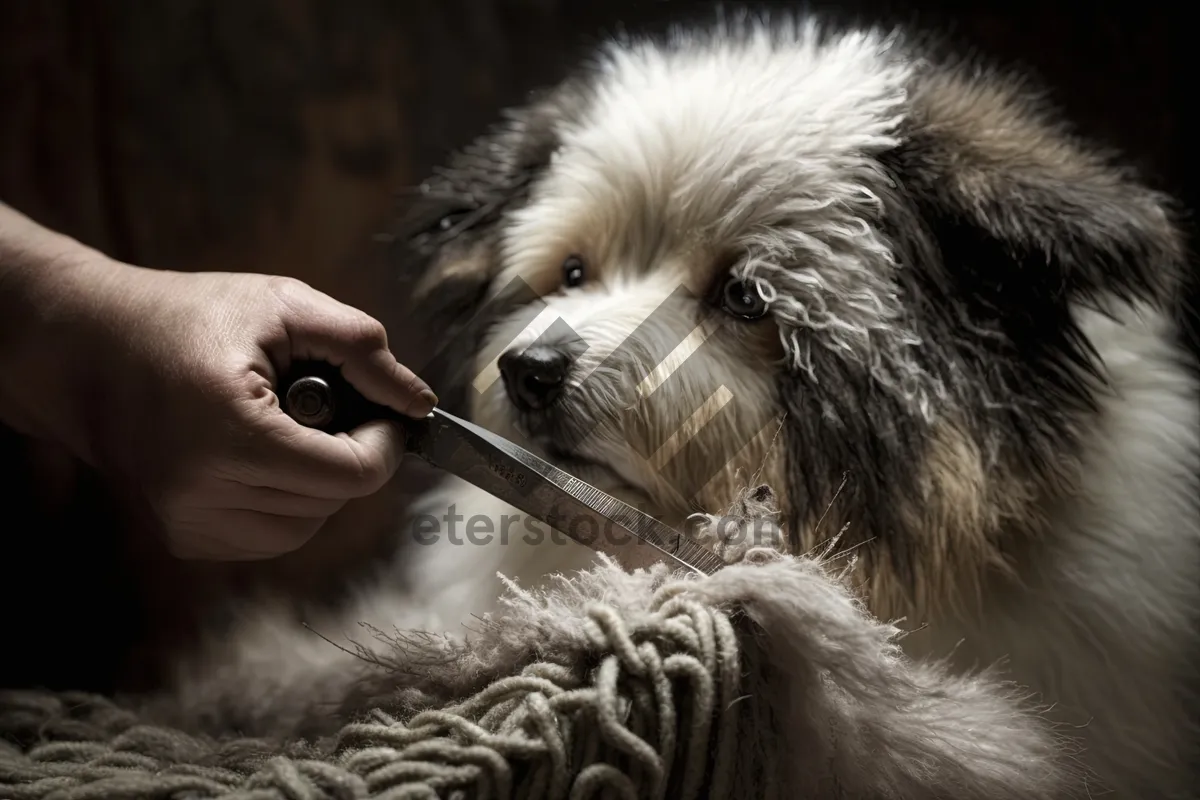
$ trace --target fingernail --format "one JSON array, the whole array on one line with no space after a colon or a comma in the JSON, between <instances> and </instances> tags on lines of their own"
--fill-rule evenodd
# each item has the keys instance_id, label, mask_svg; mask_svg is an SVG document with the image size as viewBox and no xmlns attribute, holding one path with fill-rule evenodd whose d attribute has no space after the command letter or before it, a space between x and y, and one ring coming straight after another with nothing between
<instances>
[{"instance_id":1,"label":"fingernail","mask_svg":"<svg viewBox=\"0 0 1200 800\"><path fill-rule=\"evenodd\" d=\"M432 390L426 389L419 393L419 397L428 404L428 408L425 413L427 413L437 406L438 402L438 397Z\"/></svg>"}]
</instances>

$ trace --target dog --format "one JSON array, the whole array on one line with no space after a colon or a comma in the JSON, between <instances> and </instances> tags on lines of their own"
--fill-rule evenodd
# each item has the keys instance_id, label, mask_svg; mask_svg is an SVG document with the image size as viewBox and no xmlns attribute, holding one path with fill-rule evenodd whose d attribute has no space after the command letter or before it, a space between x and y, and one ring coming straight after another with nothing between
<instances>
[{"instance_id":1,"label":"dog","mask_svg":"<svg viewBox=\"0 0 1200 800\"><path fill-rule=\"evenodd\" d=\"M904 650L914 661L943 661L962 673L993 667L1048 708L1047 718L1080 743L1092 793L1142 800L1191 796L1196 616L1200 608L1200 404L1196 375L1177 334L1173 305L1189 262L1173 204L1109 153L1078 137L1030 82L902 31L832 26L807 16L744 17L657 37L615 40L561 83L532 98L434 174L400 227L402 244L425 263L414 306L442 321L458 309L487 309L447 332L447 349L425 377L435 386L461 386L455 409L673 526L690 530L736 561L764 530L782 531L787 553L844 553L867 607L880 619L904 621ZM597 553L530 521L462 482L450 481L415 514L406 535L428 539L403 559L407 601L375 606L392 622L450 628L493 607L500 572L528 583L595 564ZM442 523L473 516L487 529L453 531Z\"/></svg>"}]
</instances>

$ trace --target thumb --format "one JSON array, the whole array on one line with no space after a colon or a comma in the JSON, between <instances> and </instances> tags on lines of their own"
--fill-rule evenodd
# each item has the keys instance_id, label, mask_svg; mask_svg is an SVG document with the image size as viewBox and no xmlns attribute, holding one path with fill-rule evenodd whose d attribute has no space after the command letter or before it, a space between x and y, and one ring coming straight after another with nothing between
<instances>
[{"instance_id":1,"label":"thumb","mask_svg":"<svg viewBox=\"0 0 1200 800\"><path fill-rule=\"evenodd\" d=\"M388 348L386 328L374 318L300 282L286 280L272 285L285 306L283 322L290 344L290 360L320 360L340 368L343 375L362 395L372 402L389 407L403 414L417 418L427 416L437 404L438 398L428 385L411 370L398 362Z\"/></svg>"}]
</instances>

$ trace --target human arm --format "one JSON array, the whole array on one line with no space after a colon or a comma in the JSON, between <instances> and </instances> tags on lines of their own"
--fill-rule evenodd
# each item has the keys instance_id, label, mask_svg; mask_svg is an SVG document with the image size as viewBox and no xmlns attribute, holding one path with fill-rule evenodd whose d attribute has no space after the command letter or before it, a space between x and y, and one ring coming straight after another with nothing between
<instances>
[{"instance_id":1,"label":"human arm","mask_svg":"<svg viewBox=\"0 0 1200 800\"><path fill-rule=\"evenodd\" d=\"M302 427L281 412L273 390L279 374L297 359L323 360L341 367L344 375L366 398L415 417L425 416L437 400L427 386L392 357L381 323L295 280L254 274L168 272L127 265L46 229L9 208L0 205L0 421L29 436L57 441L79 458L138 491L158 514L172 550L183 557L261 559L294 550L310 538L348 500L377 492L394 473L402 453L402 435L395 423L373 422L349 434L333 436Z\"/></svg>"}]
</instances>

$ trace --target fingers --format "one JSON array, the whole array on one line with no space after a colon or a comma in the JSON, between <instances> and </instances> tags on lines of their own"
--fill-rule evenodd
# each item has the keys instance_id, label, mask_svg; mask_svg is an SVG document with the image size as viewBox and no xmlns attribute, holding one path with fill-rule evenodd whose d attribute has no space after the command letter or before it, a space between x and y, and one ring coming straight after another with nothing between
<instances>
[{"instance_id":1,"label":"fingers","mask_svg":"<svg viewBox=\"0 0 1200 800\"><path fill-rule=\"evenodd\" d=\"M295 360L320 360L339 368L346 379L368 400L414 417L427 416L438 400L427 385L389 353L385 328L375 319L295 280L269 277L266 304L261 292L253 293L254 303L244 308L235 303L214 309L202 303L191 309L200 321L186 338L196 344L183 360L196 369L190 393L181 395L185 410L168 419L170 426L190 425L199 416L194 435L183 437L194 451L176 468L166 459L163 474L146 477L173 552L180 557L231 560L269 559L303 547L348 500L375 494L391 481L404 455L404 430L395 420L374 420L346 434L332 435L300 425L279 409L274 371L286 372Z\"/></svg>"},{"instance_id":2,"label":"fingers","mask_svg":"<svg viewBox=\"0 0 1200 800\"><path fill-rule=\"evenodd\" d=\"M416 418L426 417L438 403L438 397L418 376L406 367L398 363L392 353L386 349L378 349L363 357L348 357L342 366L342 374L365 397L373 402L391 407L403 414Z\"/></svg>"},{"instance_id":3,"label":"fingers","mask_svg":"<svg viewBox=\"0 0 1200 800\"><path fill-rule=\"evenodd\" d=\"M269 559L297 550L309 541L332 516L345 506L346 500L330 500L294 494L269 487L247 485L228 480L216 483L205 494L207 501L203 511L192 510L174 514L168 540L172 554L183 559L234 561Z\"/></svg>"},{"instance_id":4,"label":"fingers","mask_svg":"<svg viewBox=\"0 0 1200 800\"><path fill-rule=\"evenodd\" d=\"M383 488L396 472L404 454L404 432L397 423L385 420L372 421L347 434L332 435L305 427L280 414L273 434L260 463L245 468L252 473L234 476L240 482L263 487L269 487L284 493L303 495L322 501L341 501L371 495Z\"/></svg>"},{"instance_id":5,"label":"fingers","mask_svg":"<svg viewBox=\"0 0 1200 800\"><path fill-rule=\"evenodd\" d=\"M436 406L438 399L429 386L408 368L398 363L388 348L386 330L379 321L300 282L282 278L272 279L271 286L288 310L283 320L290 342L290 360L321 360L341 368L346 379L369 400L415 418L425 417Z\"/></svg>"},{"instance_id":6,"label":"fingers","mask_svg":"<svg viewBox=\"0 0 1200 800\"><path fill-rule=\"evenodd\" d=\"M342 509L350 498L323 498L281 490L273 487L242 484L228 481L224 489L214 493L213 503L216 507L239 511L252 511L275 516L302 519L327 519Z\"/></svg>"},{"instance_id":7,"label":"fingers","mask_svg":"<svg viewBox=\"0 0 1200 800\"><path fill-rule=\"evenodd\" d=\"M221 520L219 530L208 520L189 525L174 525L168 543L169 550L175 557L191 560L250 561L271 559L297 550L313 538L325 523L326 518L305 518L278 515L250 510L223 509L210 514L211 518Z\"/></svg>"}]
</instances>

